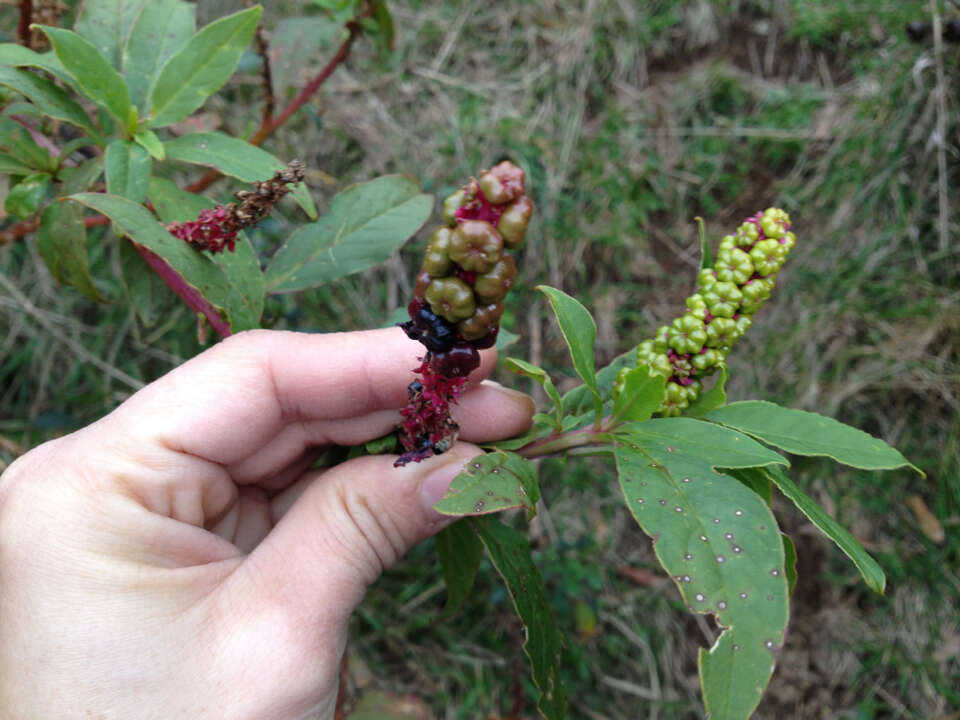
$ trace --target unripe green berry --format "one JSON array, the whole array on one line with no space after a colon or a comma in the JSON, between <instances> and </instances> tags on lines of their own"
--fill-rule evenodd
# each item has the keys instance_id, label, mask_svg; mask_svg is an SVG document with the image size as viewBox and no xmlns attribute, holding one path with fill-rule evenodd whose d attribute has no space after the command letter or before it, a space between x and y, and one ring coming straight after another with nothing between
<instances>
[{"instance_id":1,"label":"unripe green berry","mask_svg":"<svg viewBox=\"0 0 960 720\"><path fill-rule=\"evenodd\" d=\"M644 366L649 368L651 375L659 375L668 378L673 374L673 367L666 353L654 353L647 355L641 357L638 352L638 366Z\"/></svg>"},{"instance_id":2,"label":"unripe green berry","mask_svg":"<svg viewBox=\"0 0 960 720\"><path fill-rule=\"evenodd\" d=\"M746 246L752 245L760 236L760 231L754 222L746 221L740 225L737 231L738 241L737 245Z\"/></svg>"},{"instance_id":3,"label":"unripe green berry","mask_svg":"<svg viewBox=\"0 0 960 720\"><path fill-rule=\"evenodd\" d=\"M788 253L794 246L796 242L796 235L792 232L786 232L782 238L781 237L779 241L781 245Z\"/></svg>"},{"instance_id":4,"label":"unripe green berry","mask_svg":"<svg viewBox=\"0 0 960 720\"><path fill-rule=\"evenodd\" d=\"M742 286L754 273L754 267L750 255L738 248L726 250L720 250L715 265L718 280L735 283Z\"/></svg>"},{"instance_id":5,"label":"unripe green berry","mask_svg":"<svg viewBox=\"0 0 960 720\"><path fill-rule=\"evenodd\" d=\"M707 337L704 322L689 314L685 315L674 320L670 327L668 334L668 343L677 353L696 353L703 347Z\"/></svg>"},{"instance_id":6,"label":"unripe green berry","mask_svg":"<svg viewBox=\"0 0 960 720\"><path fill-rule=\"evenodd\" d=\"M720 317L716 317L706 327L707 337L706 346L712 348L717 348L732 345L740 336L739 330L736 321L728 318Z\"/></svg>"},{"instance_id":7,"label":"unripe green berry","mask_svg":"<svg viewBox=\"0 0 960 720\"><path fill-rule=\"evenodd\" d=\"M463 281L454 277L434 279L429 285L426 290L425 296L433 311L452 323L456 323L474 315L476 308L472 289Z\"/></svg>"},{"instance_id":8,"label":"unripe green berry","mask_svg":"<svg viewBox=\"0 0 960 720\"><path fill-rule=\"evenodd\" d=\"M743 285L741 291L745 302L749 301L752 302L764 301L769 299L775 286L775 280L769 278L761 278L753 279Z\"/></svg>"},{"instance_id":9,"label":"unripe green berry","mask_svg":"<svg viewBox=\"0 0 960 720\"><path fill-rule=\"evenodd\" d=\"M706 301L712 315L719 317L731 318L736 314L743 299L743 294L733 282L717 282L709 289L701 293Z\"/></svg>"},{"instance_id":10,"label":"unripe green berry","mask_svg":"<svg viewBox=\"0 0 960 720\"><path fill-rule=\"evenodd\" d=\"M783 237L786 232L790 222L789 215L781 209L775 208L768 208L764 212L759 224L767 238L778 240Z\"/></svg>"},{"instance_id":11,"label":"unripe green berry","mask_svg":"<svg viewBox=\"0 0 960 720\"><path fill-rule=\"evenodd\" d=\"M719 245L719 251L727 250L731 250L737 248L737 237L732 235L728 235L723 237Z\"/></svg>"},{"instance_id":12,"label":"unripe green berry","mask_svg":"<svg viewBox=\"0 0 960 720\"><path fill-rule=\"evenodd\" d=\"M666 386L666 392L661 414L667 417L676 416L681 414L683 410L689 407L690 401L684 387L674 382L668 382Z\"/></svg>"},{"instance_id":13,"label":"unripe green berry","mask_svg":"<svg viewBox=\"0 0 960 720\"><path fill-rule=\"evenodd\" d=\"M452 260L466 270L484 273L490 271L501 257L503 246L503 239L494 227L489 223L477 220L468 220L460 223L453 233L450 244L449 254Z\"/></svg>"},{"instance_id":14,"label":"unripe green berry","mask_svg":"<svg viewBox=\"0 0 960 720\"><path fill-rule=\"evenodd\" d=\"M753 320L748 314L742 314L737 317L736 321L738 328L739 336L742 337L749 329L752 326Z\"/></svg>"},{"instance_id":15,"label":"unripe green berry","mask_svg":"<svg viewBox=\"0 0 960 720\"><path fill-rule=\"evenodd\" d=\"M750 253L750 257L753 262L756 273L762 276L766 276L774 274L782 267L786 254L778 240L770 239L758 241Z\"/></svg>"},{"instance_id":16,"label":"unripe green berry","mask_svg":"<svg viewBox=\"0 0 960 720\"><path fill-rule=\"evenodd\" d=\"M469 318L458 323L457 328L464 339L472 341L485 337L498 326L505 308L501 302L494 302L477 307L476 312Z\"/></svg>"},{"instance_id":17,"label":"unripe green berry","mask_svg":"<svg viewBox=\"0 0 960 720\"><path fill-rule=\"evenodd\" d=\"M698 293L687 298L686 303L688 309L688 313L702 321L706 321L709 310L703 297Z\"/></svg>"},{"instance_id":18,"label":"unripe green berry","mask_svg":"<svg viewBox=\"0 0 960 720\"><path fill-rule=\"evenodd\" d=\"M450 258L449 253L450 243L453 232L449 228L441 227L435 231L431 237L425 254L422 267L434 277L443 277L449 274L453 266L453 262Z\"/></svg>"},{"instance_id":19,"label":"unripe green berry","mask_svg":"<svg viewBox=\"0 0 960 720\"><path fill-rule=\"evenodd\" d=\"M715 348L711 348L697 354L692 357L691 361L694 367L699 373L704 374L712 373L723 359L723 355Z\"/></svg>"},{"instance_id":20,"label":"unripe green berry","mask_svg":"<svg viewBox=\"0 0 960 720\"><path fill-rule=\"evenodd\" d=\"M513 256L504 254L488 272L478 275L474 283L474 291L479 301L485 303L490 303L502 300L510 290L517 273L516 263Z\"/></svg>"},{"instance_id":21,"label":"unripe green berry","mask_svg":"<svg viewBox=\"0 0 960 720\"><path fill-rule=\"evenodd\" d=\"M654 336L653 341L653 351L657 353L666 353L668 346L668 342L669 326L660 326Z\"/></svg>"},{"instance_id":22,"label":"unripe green berry","mask_svg":"<svg viewBox=\"0 0 960 720\"><path fill-rule=\"evenodd\" d=\"M442 216L442 220L448 227L453 228L457 225L456 211L460 209L469 199L467 192L462 188L446 198L443 203Z\"/></svg>"},{"instance_id":23,"label":"unripe green berry","mask_svg":"<svg viewBox=\"0 0 960 720\"><path fill-rule=\"evenodd\" d=\"M533 210L533 204L529 197L524 195L507 205L497 224L497 228L503 238L504 244L508 249L518 249L523 243L525 235Z\"/></svg>"},{"instance_id":24,"label":"unripe green berry","mask_svg":"<svg viewBox=\"0 0 960 720\"><path fill-rule=\"evenodd\" d=\"M705 268L698 273L698 288L701 290L705 290L713 286L717 281L717 274L713 269Z\"/></svg>"}]
</instances>

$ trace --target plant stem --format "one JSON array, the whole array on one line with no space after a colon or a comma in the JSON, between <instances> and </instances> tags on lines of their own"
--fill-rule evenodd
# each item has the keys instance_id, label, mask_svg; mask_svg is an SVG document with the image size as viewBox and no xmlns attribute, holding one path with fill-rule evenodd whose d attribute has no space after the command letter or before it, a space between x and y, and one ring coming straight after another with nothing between
<instances>
[{"instance_id":1,"label":"plant stem","mask_svg":"<svg viewBox=\"0 0 960 720\"><path fill-rule=\"evenodd\" d=\"M23 220L0 232L0 246L10 243L23 236L35 231L40 226L40 218L36 217L27 220ZM96 227L108 224L110 222L108 218L104 216L92 216L84 219L84 224L86 228Z\"/></svg>"},{"instance_id":2,"label":"plant stem","mask_svg":"<svg viewBox=\"0 0 960 720\"><path fill-rule=\"evenodd\" d=\"M604 445L609 444L610 440L609 432L603 428L601 423L601 429L592 426L564 433L557 433L534 441L514 452L529 459L560 454L572 449L594 445Z\"/></svg>"},{"instance_id":3,"label":"plant stem","mask_svg":"<svg viewBox=\"0 0 960 720\"><path fill-rule=\"evenodd\" d=\"M18 37L20 44L28 48L31 46L31 33L30 26L32 22L33 8L32 0L20 0L20 12L18 26Z\"/></svg>"}]
</instances>

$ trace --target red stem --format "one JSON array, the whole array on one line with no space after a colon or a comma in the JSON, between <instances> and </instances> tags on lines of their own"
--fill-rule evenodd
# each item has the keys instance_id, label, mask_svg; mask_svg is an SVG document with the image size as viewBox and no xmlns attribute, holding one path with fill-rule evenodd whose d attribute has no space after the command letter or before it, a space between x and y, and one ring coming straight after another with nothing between
<instances>
[{"instance_id":1,"label":"red stem","mask_svg":"<svg viewBox=\"0 0 960 720\"><path fill-rule=\"evenodd\" d=\"M18 37L21 44L26 47L30 48L31 44L30 39L31 34L30 27L32 20L32 15L33 11L32 0L21 0L20 5L20 11L18 27Z\"/></svg>"},{"instance_id":2,"label":"red stem","mask_svg":"<svg viewBox=\"0 0 960 720\"><path fill-rule=\"evenodd\" d=\"M187 284L181 276L160 257L145 247L133 242L135 248L155 273L194 311L203 314L213 329L224 339L232 334L229 326L220 316L216 309L195 289Z\"/></svg>"}]
</instances>

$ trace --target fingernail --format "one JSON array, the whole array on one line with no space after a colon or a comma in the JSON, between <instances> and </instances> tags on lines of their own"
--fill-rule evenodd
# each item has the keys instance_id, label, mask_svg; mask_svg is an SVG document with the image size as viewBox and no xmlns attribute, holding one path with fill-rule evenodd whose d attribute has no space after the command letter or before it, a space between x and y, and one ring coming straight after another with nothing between
<instances>
[{"instance_id":1,"label":"fingernail","mask_svg":"<svg viewBox=\"0 0 960 720\"><path fill-rule=\"evenodd\" d=\"M462 457L451 458L441 465L431 471L424 480L421 487L421 494L424 505L431 513L445 518L433 509L433 505L443 498L452 481L463 468L464 461Z\"/></svg>"}]
</instances>

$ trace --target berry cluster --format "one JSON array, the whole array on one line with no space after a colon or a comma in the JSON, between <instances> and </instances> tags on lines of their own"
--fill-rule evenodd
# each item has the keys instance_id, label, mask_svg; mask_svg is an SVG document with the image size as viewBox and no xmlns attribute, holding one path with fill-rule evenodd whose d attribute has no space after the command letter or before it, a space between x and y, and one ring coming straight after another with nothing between
<instances>
[{"instance_id":1,"label":"berry cluster","mask_svg":"<svg viewBox=\"0 0 960 720\"><path fill-rule=\"evenodd\" d=\"M427 351L417 372L423 377L410 385L410 403L402 412L403 420L398 431L405 452L395 463L399 466L447 451L456 439L458 427L449 414L449 405L455 402L470 372L479 367L479 350L495 345L504 302L518 271L513 256L506 252L521 247L534 206L525 193L524 171L507 160L490 169L446 199L443 206L443 223L431 236L408 309L410 320L400 325L409 337L422 343Z\"/></svg>"},{"instance_id":2,"label":"berry cluster","mask_svg":"<svg viewBox=\"0 0 960 720\"><path fill-rule=\"evenodd\" d=\"M288 185L301 182L305 175L305 168L302 162L294 160L284 169L279 171L269 180L255 183L255 191L240 191L234 194L238 202L202 210L196 220L183 223L171 223L167 228L170 233L186 242L196 250L208 250L213 254L226 250L234 251L238 232L259 222L270 213L274 205L291 190Z\"/></svg>"},{"instance_id":3,"label":"berry cluster","mask_svg":"<svg viewBox=\"0 0 960 720\"><path fill-rule=\"evenodd\" d=\"M753 315L770 297L775 285L775 277L796 242L787 213L778 208L770 208L745 220L734 234L723 237L714 266L700 271L697 292L686 300L687 312L669 325L659 328L653 339L642 342L638 348L638 365L649 367L651 372L667 377L666 396L659 413L664 416L678 416L698 397L702 387L701 378L713 374L723 363L732 346L751 326ZM616 384L615 393L622 388L622 375Z\"/></svg>"}]
</instances>

